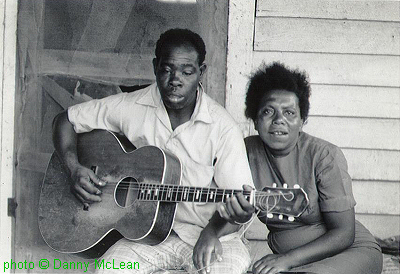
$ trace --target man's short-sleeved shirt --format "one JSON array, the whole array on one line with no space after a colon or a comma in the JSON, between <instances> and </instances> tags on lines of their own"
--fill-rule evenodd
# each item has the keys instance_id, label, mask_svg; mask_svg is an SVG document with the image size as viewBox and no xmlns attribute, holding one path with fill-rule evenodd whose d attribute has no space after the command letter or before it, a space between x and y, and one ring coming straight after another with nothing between
<instances>
[{"instance_id":1,"label":"man's short-sleeved shirt","mask_svg":"<svg viewBox=\"0 0 400 274\"><path fill-rule=\"evenodd\" d=\"M77 133L89 132L93 129L104 129L124 134L137 148L146 145L153 145L173 153L179 158L182 164L182 175L181 184L191 186L227 188L232 189L241 189L243 184L253 185L251 174L247 159L242 133L233 119L222 106L218 104L202 91L198 91L196 106L190 120L172 130L168 115L156 85L155 83L146 88L132 93L123 93L73 106L68 109L68 118ZM179 203L177 210L173 229L185 242L194 245L201 231L207 224L216 209L216 204L204 203Z\"/></svg>"}]
</instances>

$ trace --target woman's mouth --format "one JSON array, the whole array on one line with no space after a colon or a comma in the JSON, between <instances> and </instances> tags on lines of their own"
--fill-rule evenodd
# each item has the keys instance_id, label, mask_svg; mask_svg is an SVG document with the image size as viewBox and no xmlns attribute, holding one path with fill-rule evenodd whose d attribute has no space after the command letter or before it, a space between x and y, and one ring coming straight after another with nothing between
<instances>
[{"instance_id":1,"label":"woman's mouth","mask_svg":"<svg viewBox=\"0 0 400 274\"><path fill-rule=\"evenodd\" d=\"M275 131L271 132L268 132L271 134L275 136L284 136L288 134L287 132L279 131Z\"/></svg>"}]
</instances>

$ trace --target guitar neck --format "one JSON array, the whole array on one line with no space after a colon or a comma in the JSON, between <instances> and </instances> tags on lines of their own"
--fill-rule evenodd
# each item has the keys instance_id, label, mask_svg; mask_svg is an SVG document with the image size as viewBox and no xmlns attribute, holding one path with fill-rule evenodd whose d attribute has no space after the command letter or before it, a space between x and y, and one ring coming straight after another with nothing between
<instances>
[{"instance_id":1,"label":"guitar neck","mask_svg":"<svg viewBox=\"0 0 400 274\"><path fill-rule=\"evenodd\" d=\"M144 201L151 201L174 202L199 202L214 203L225 202L227 198L231 197L241 192L247 200L252 203L252 192L248 191L229 189L208 188L200 187L195 187L176 185L165 185L144 183L140 183L139 186L138 199Z\"/></svg>"}]
</instances>

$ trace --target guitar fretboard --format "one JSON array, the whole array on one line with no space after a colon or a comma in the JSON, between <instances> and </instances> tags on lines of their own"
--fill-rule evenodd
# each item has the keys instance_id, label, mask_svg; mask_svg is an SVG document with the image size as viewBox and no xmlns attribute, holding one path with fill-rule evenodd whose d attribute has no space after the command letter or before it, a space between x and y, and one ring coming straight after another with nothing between
<instances>
[{"instance_id":1,"label":"guitar fretboard","mask_svg":"<svg viewBox=\"0 0 400 274\"><path fill-rule=\"evenodd\" d=\"M250 201L250 196L251 192L247 191L228 189L207 188L199 187L195 187L175 185L168 185L152 184L147 183L143 184L139 184L139 190L137 199L145 201L154 201L177 202L203 202L212 203L225 202L227 198L234 196L235 194L242 193L247 200Z\"/></svg>"}]
</instances>

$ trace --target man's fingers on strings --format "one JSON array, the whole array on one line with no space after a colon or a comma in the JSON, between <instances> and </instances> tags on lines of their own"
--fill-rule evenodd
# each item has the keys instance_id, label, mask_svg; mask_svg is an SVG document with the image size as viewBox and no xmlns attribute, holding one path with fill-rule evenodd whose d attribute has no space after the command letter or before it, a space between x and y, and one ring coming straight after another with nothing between
<instances>
[{"instance_id":1,"label":"man's fingers on strings","mask_svg":"<svg viewBox=\"0 0 400 274\"><path fill-rule=\"evenodd\" d=\"M80 186L75 185L73 189L75 193L79 195L83 198L85 202L89 203L94 202L99 202L101 201L101 197L100 196L91 194L85 190L85 189Z\"/></svg>"},{"instance_id":2,"label":"man's fingers on strings","mask_svg":"<svg viewBox=\"0 0 400 274\"><path fill-rule=\"evenodd\" d=\"M95 185L100 186L104 186L106 185L106 181L102 180L97 177L93 171L90 174L89 172L89 177L91 182Z\"/></svg>"},{"instance_id":3,"label":"man's fingers on strings","mask_svg":"<svg viewBox=\"0 0 400 274\"><path fill-rule=\"evenodd\" d=\"M86 180L84 181L81 180L80 186L87 192L91 194L101 195L99 194L101 194L101 190L94 186L93 184Z\"/></svg>"}]
</instances>

